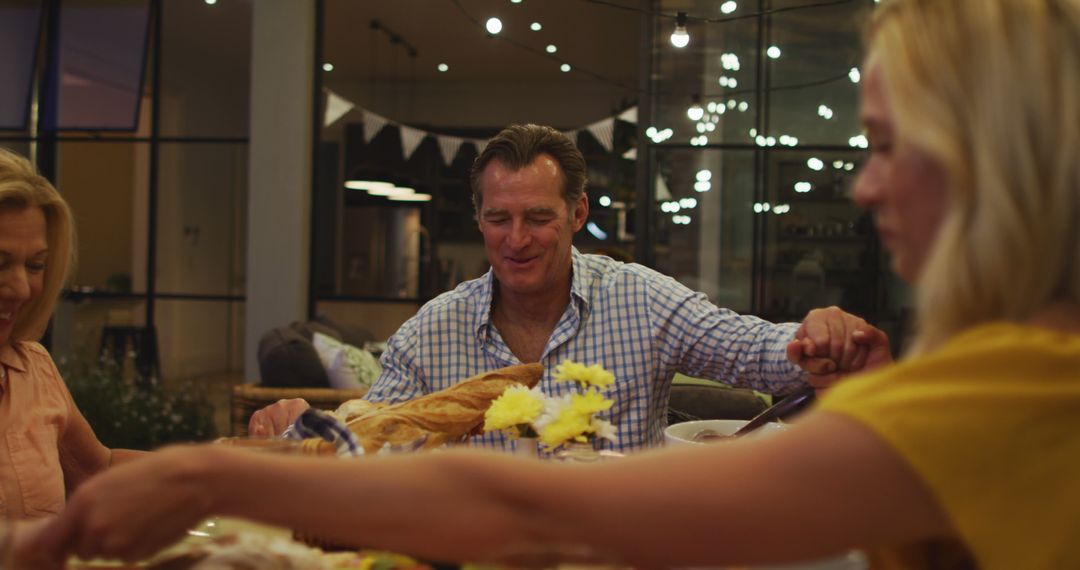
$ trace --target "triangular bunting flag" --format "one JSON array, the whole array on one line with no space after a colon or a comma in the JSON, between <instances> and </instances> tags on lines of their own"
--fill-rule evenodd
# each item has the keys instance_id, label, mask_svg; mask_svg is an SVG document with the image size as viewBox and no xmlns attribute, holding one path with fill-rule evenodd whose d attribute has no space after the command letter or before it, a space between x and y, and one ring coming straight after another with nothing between
<instances>
[{"instance_id":1,"label":"triangular bunting flag","mask_svg":"<svg viewBox=\"0 0 1080 570\"><path fill-rule=\"evenodd\" d=\"M490 139L468 139L468 142L471 142L475 147L478 154L483 152L484 149L487 145Z\"/></svg>"},{"instance_id":2,"label":"triangular bunting flag","mask_svg":"<svg viewBox=\"0 0 1080 570\"><path fill-rule=\"evenodd\" d=\"M324 127L330 126L355 107L353 103L341 97L327 88L327 100L324 115Z\"/></svg>"},{"instance_id":3,"label":"triangular bunting flag","mask_svg":"<svg viewBox=\"0 0 1080 570\"><path fill-rule=\"evenodd\" d=\"M452 163L465 139L460 137L436 135L436 140L444 161L445 165L449 167Z\"/></svg>"},{"instance_id":4,"label":"triangular bunting flag","mask_svg":"<svg viewBox=\"0 0 1080 570\"><path fill-rule=\"evenodd\" d=\"M601 145L605 150L610 151L613 149L613 141L614 119L608 118L591 124L586 127L588 131Z\"/></svg>"},{"instance_id":5,"label":"triangular bunting flag","mask_svg":"<svg viewBox=\"0 0 1080 570\"><path fill-rule=\"evenodd\" d=\"M400 136L403 155L406 160L410 158L415 150L428 133L424 131L403 125L400 125Z\"/></svg>"},{"instance_id":6,"label":"triangular bunting flag","mask_svg":"<svg viewBox=\"0 0 1080 570\"><path fill-rule=\"evenodd\" d=\"M618 119L627 122L637 124L638 120L638 109L636 106L628 109L624 111L617 116Z\"/></svg>"},{"instance_id":7,"label":"triangular bunting flag","mask_svg":"<svg viewBox=\"0 0 1080 570\"><path fill-rule=\"evenodd\" d=\"M375 136L388 122L386 118L366 110L363 110L364 138L365 143L370 142Z\"/></svg>"},{"instance_id":8,"label":"triangular bunting flag","mask_svg":"<svg viewBox=\"0 0 1080 570\"><path fill-rule=\"evenodd\" d=\"M672 195L663 177L657 172L656 179L656 199L659 201L667 201L672 199Z\"/></svg>"}]
</instances>

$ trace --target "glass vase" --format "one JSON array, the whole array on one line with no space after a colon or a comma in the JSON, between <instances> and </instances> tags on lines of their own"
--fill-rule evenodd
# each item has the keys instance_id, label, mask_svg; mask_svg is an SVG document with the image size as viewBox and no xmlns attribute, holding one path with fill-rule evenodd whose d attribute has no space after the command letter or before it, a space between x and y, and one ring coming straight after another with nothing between
<instances>
[{"instance_id":1,"label":"glass vase","mask_svg":"<svg viewBox=\"0 0 1080 570\"><path fill-rule=\"evenodd\" d=\"M574 463L591 463L601 460L600 452L595 449L592 442L569 442L560 448L555 454L555 460Z\"/></svg>"},{"instance_id":2,"label":"glass vase","mask_svg":"<svg viewBox=\"0 0 1080 570\"><path fill-rule=\"evenodd\" d=\"M515 440L513 451L514 449L514 455L521 457L532 459L536 459L539 457L538 446L538 439L535 437L520 437Z\"/></svg>"}]
</instances>

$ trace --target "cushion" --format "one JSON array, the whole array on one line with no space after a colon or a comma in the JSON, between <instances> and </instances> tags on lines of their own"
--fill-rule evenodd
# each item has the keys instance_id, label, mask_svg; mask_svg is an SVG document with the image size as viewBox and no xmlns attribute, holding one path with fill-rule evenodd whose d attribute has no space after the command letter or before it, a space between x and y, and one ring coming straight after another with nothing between
<instances>
[{"instance_id":1,"label":"cushion","mask_svg":"<svg viewBox=\"0 0 1080 570\"><path fill-rule=\"evenodd\" d=\"M313 338L313 345L325 369L331 386L338 389L353 389L370 387L381 373L381 367L372 354L360 348L342 342L321 333L314 333Z\"/></svg>"},{"instance_id":2,"label":"cushion","mask_svg":"<svg viewBox=\"0 0 1080 570\"><path fill-rule=\"evenodd\" d=\"M320 325L324 327L328 327L338 334L327 335L338 339L347 344L357 347L362 347L368 342L376 340L374 335L368 330L360 326L347 324L335 321L324 314L320 314L315 317L314 321L309 321L309 324Z\"/></svg>"},{"instance_id":3,"label":"cushion","mask_svg":"<svg viewBox=\"0 0 1080 570\"><path fill-rule=\"evenodd\" d=\"M316 321L295 321L288 326L303 336L311 342L315 333L319 333L338 340L342 340L342 335L338 330L332 327Z\"/></svg>"},{"instance_id":4,"label":"cushion","mask_svg":"<svg viewBox=\"0 0 1080 570\"><path fill-rule=\"evenodd\" d=\"M330 383L325 369L312 343L291 327L280 327L267 332L260 340L257 352L262 386L271 387L328 387Z\"/></svg>"}]
</instances>

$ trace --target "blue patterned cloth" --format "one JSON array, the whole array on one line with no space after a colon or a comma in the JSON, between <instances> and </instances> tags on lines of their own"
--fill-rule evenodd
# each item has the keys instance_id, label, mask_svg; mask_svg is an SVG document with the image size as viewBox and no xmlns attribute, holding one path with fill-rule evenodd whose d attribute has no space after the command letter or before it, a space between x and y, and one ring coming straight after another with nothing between
<instances>
[{"instance_id":1,"label":"blue patterned cloth","mask_svg":"<svg viewBox=\"0 0 1080 570\"><path fill-rule=\"evenodd\" d=\"M284 438L295 439L320 438L334 444L339 457L354 457L363 455L364 451L354 435L345 424L329 414L310 407L302 413L283 435Z\"/></svg>"},{"instance_id":2,"label":"blue patterned cloth","mask_svg":"<svg viewBox=\"0 0 1080 570\"><path fill-rule=\"evenodd\" d=\"M711 304L703 293L695 293L674 279L637 264L624 264L602 256L581 254L574 249L571 300L549 339L540 361L546 368L540 387L547 395L558 396L574 390L572 384L552 382L555 367L567 359L588 365L600 364L615 375L616 385L607 394L616 402L604 416L618 428L618 443L603 442L603 447L624 451L656 445L662 441L671 382L676 372L770 393L789 392L804 382L804 374L786 359L785 348L797 329L798 324L773 324L755 317L739 315ZM506 345L490 318L494 277L490 271L481 278L466 282L426 304L390 338L381 360L383 371L365 398L375 402L399 402L444 389L464 379L490 370L521 363ZM489 433L471 439L475 445L511 450L512 444L500 433Z\"/></svg>"}]
</instances>

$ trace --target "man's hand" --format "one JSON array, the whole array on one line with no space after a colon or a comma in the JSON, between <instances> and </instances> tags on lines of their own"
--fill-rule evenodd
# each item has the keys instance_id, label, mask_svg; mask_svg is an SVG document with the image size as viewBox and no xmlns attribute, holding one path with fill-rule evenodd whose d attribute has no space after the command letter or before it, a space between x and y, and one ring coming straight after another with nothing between
<instances>
[{"instance_id":1,"label":"man's hand","mask_svg":"<svg viewBox=\"0 0 1080 570\"><path fill-rule=\"evenodd\" d=\"M826 388L847 374L871 370L892 362L887 335L864 320L835 307L811 310L797 331L794 339L787 347L787 356L790 361L809 372L808 382L816 388Z\"/></svg>"},{"instance_id":2,"label":"man's hand","mask_svg":"<svg viewBox=\"0 0 1080 570\"><path fill-rule=\"evenodd\" d=\"M249 421L248 431L251 436L275 437L280 435L306 410L310 408L310 404L304 400L299 398L281 400L253 413Z\"/></svg>"}]
</instances>

